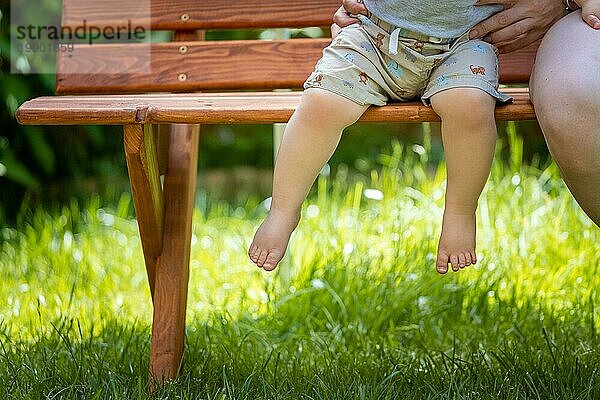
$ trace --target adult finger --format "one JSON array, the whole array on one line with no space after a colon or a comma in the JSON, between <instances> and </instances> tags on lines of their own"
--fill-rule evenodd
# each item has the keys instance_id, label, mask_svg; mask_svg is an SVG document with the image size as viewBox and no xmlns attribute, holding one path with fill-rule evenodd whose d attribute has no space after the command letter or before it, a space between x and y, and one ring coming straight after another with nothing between
<instances>
[{"instance_id":1,"label":"adult finger","mask_svg":"<svg viewBox=\"0 0 600 400\"><path fill-rule=\"evenodd\" d=\"M362 14L366 15L367 14L367 10L365 6L364 5L362 0L342 0L342 4L343 10L344 8L347 13L354 14Z\"/></svg>"},{"instance_id":2,"label":"adult finger","mask_svg":"<svg viewBox=\"0 0 600 400\"><path fill-rule=\"evenodd\" d=\"M537 28L533 24L533 19L527 18L516 22L499 30L495 31L484 37L484 40L495 45L507 44L503 42L513 41L528 33Z\"/></svg>"},{"instance_id":3,"label":"adult finger","mask_svg":"<svg viewBox=\"0 0 600 400\"><path fill-rule=\"evenodd\" d=\"M334 15L333 18L334 23L339 27L343 27L359 22L357 18L350 16L344 9L341 5ZM333 30L332 33L333 35Z\"/></svg>"},{"instance_id":4,"label":"adult finger","mask_svg":"<svg viewBox=\"0 0 600 400\"><path fill-rule=\"evenodd\" d=\"M495 32L524 18L521 12L512 8L500 12L474 26L470 31L469 36L471 39L476 38L480 38L486 36L491 32Z\"/></svg>"},{"instance_id":5,"label":"adult finger","mask_svg":"<svg viewBox=\"0 0 600 400\"><path fill-rule=\"evenodd\" d=\"M583 17L584 19L588 24L588 25L597 30L600 29L600 18L593 14L588 14L590 15L586 15Z\"/></svg>"}]
</instances>

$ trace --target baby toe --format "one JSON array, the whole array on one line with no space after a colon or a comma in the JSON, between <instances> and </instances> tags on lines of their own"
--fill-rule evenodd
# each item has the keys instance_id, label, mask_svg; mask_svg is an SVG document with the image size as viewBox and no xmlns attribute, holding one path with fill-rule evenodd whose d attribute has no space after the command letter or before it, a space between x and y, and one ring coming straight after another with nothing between
<instances>
[{"instance_id":1,"label":"baby toe","mask_svg":"<svg viewBox=\"0 0 600 400\"><path fill-rule=\"evenodd\" d=\"M452 269L455 272L459 270L459 260L457 255L453 254L450 257L450 261Z\"/></svg>"},{"instance_id":2,"label":"baby toe","mask_svg":"<svg viewBox=\"0 0 600 400\"><path fill-rule=\"evenodd\" d=\"M436 269L438 273L442 274L446 274L448 270L448 257L446 253L440 252L437 257L436 264Z\"/></svg>"},{"instance_id":3,"label":"baby toe","mask_svg":"<svg viewBox=\"0 0 600 400\"><path fill-rule=\"evenodd\" d=\"M261 250L259 256L258 255L257 265L261 268L266 260L268 253L269 252L265 250Z\"/></svg>"},{"instance_id":4,"label":"baby toe","mask_svg":"<svg viewBox=\"0 0 600 400\"><path fill-rule=\"evenodd\" d=\"M459 266L461 269L465 267L466 265L466 259L464 253L459 253L458 258L459 262Z\"/></svg>"},{"instance_id":5,"label":"baby toe","mask_svg":"<svg viewBox=\"0 0 600 400\"><path fill-rule=\"evenodd\" d=\"M475 250L470 252L471 256L472 264L476 264L477 262L477 258Z\"/></svg>"},{"instance_id":6,"label":"baby toe","mask_svg":"<svg viewBox=\"0 0 600 400\"><path fill-rule=\"evenodd\" d=\"M278 251L273 251L269 252L265 261L263 265L263 268L267 271L271 271L275 269L278 263L281 259L281 256Z\"/></svg>"},{"instance_id":7,"label":"baby toe","mask_svg":"<svg viewBox=\"0 0 600 400\"><path fill-rule=\"evenodd\" d=\"M254 246L254 248L251 254L250 255L250 259L255 263L259 262L258 261L261 250L260 249L258 246Z\"/></svg>"},{"instance_id":8,"label":"baby toe","mask_svg":"<svg viewBox=\"0 0 600 400\"><path fill-rule=\"evenodd\" d=\"M466 266L470 266L472 263L471 253L469 252L465 252L464 254Z\"/></svg>"},{"instance_id":9,"label":"baby toe","mask_svg":"<svg viewBox=\"0 0 600 400\"><path fill-rule=\"evenodd\" d=\"M255 244L251 244L251 245L248 250L248 257L252 259L256 250L257 246Z\"/></svg>"}]
</instances>

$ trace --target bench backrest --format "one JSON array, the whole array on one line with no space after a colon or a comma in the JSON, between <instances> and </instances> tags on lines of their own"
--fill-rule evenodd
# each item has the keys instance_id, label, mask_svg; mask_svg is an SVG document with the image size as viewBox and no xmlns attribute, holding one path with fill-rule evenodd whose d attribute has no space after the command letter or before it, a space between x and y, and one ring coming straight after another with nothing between
<instances>
[{"instance_id":1,"label":"bench backrest","mask_svg":"<svg viewBox=\"0 0 600 400\"><path fill-rule=\"evenodd\" d=\"M148 10L140 10L140 0L123 0L111 11L100 1L63 0L63 27L75 29L84 19L88 26L105 27L145 25L154 31L177 31L176 41L146 44L114 44L75 45L73 53L61 53L57 58L56 94L163 92L299 88L313 69L329 39L245 40L203 41L191 32L215 29L243 29L322 26L327 32L333 14L340 4L341 0L305 0L294 2L287 0L152 0ZM500 57L500 78L502 83L528 83L537 44L524 49ZM149 68L142 72L136 72L135 68L149 51L151 55Z\"/></svg>"}]
</instances>

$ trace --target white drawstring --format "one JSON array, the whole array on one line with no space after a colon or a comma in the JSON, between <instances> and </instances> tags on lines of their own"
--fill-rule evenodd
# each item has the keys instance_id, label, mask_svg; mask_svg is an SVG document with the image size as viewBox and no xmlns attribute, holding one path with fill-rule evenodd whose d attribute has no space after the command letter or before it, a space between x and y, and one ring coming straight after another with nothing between
<instances>
[{"instance_id":1,"label":"white drawstring","mask_svg":"<svg viewBox=\"0 0 600 400\"><path fill-rule=\"evenodd\" d=\"M389 39L388 49L390 54L393 55L397 55L398 53L397 49L398 49L399 36L402 30L402 28L395 28L391 33Z\"/></svg>"}]
</instances>

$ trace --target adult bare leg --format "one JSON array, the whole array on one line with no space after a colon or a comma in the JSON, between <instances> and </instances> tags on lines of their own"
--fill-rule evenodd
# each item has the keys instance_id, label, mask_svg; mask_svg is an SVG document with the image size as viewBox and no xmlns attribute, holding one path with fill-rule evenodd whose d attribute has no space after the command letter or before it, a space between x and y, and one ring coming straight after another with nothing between
<instances>
[{"instance_id":1,"label":"adult bare leg","mask_svg":"<svg viewBox=\"0 0 600 400\"><path fill-rule=\"evenodd\" d=\"M581 18L581 13L577 11L570 14L559 21L548 31L538 51L535 65L530 84L532 98L537 116L551 153L559 167L565 182L579 204L596 225L600 226L600 31L592 29Z\"/></svg>"}]
</instances>

